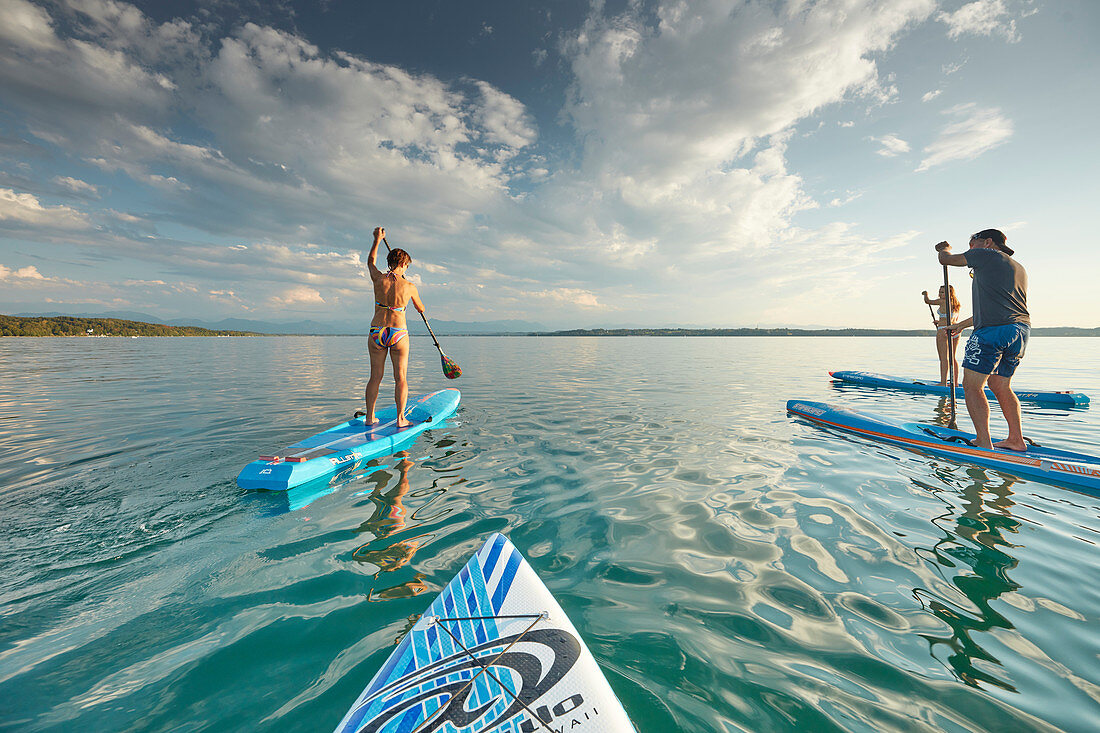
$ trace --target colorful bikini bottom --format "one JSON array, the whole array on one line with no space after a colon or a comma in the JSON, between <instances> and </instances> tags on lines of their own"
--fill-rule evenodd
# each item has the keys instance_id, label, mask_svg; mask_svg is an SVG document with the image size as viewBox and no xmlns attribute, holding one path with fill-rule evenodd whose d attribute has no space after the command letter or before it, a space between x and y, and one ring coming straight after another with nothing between
<instances>
[{"instance_id":1,"label":"colorful bikini bottom","mask_svg":"<svg viewBox=\"0 0 1100 733\"><path fill-rule=\"evenodd\" d=\"M369 333L369 339L378 347L384 349L389 349L397 344L408 335L408 329L405 327L371 327Z\"/></svg>"}]
</instances>

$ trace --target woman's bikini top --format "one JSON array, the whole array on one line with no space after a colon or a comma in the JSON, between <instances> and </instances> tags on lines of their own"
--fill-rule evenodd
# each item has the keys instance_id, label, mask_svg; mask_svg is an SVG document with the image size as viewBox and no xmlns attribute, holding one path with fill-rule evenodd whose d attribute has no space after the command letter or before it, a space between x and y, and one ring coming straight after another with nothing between
<instances>
[{"instance_id":1,"label":"woman's bikini top","mask_svg":"<svg viewBox=\"0 0 1100 733\"><path fill-rule=\"evenodd\" d=\"M376 301L375 305L378 307L385 308L393 312L404 312L408 305L399 307L386 305ZM391 270L385 274L393 278L396 283L397 277Z\"/></svg>"}]
</instances>

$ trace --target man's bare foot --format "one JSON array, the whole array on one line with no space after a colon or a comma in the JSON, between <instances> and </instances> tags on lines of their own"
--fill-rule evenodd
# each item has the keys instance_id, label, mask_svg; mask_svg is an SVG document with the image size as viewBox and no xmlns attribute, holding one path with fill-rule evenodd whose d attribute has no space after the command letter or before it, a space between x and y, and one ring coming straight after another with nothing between
<instances>
[{"instance_id":1,"label":"man's bare foot","mask_svg":"<svg viewBox=\"0 0 1100 733\"><path fill-rule=\"evenodd\" d=\"M401 417L396 423L396 427L401 428L406 428L412 426L413 423Z\"/></svg>"},{"instance_id":2,"label":"man's bare foot","mask_svg":"<svg viewBox=\"0 0 1100 733\"><path fill-rule=\"evenodd\" d=\"M993 444L993 448L998 448L1020 452L1024 452L1027 450L1027 446L1023 440L1015 441L1011 441L1006 439Z\"/></svg>"}]
</instances>

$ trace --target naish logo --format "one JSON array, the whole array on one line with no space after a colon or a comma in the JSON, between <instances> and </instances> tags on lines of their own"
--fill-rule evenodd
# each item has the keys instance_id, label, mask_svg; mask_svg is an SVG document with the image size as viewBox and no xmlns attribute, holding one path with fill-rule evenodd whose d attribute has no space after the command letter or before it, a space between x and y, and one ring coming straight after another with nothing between
<instances>
[{"instance_id":1,"label":"naish logo","mask_svg":"<svg viewBox=\"0 0 1100 733\"><path fill-rule=\"evenodd\" d=\"M800 403L794 403L791 408L792 410L796 410L818 416L825 414L826 410Z\"/></svg>"},{"instance_id":2,"label":"naish logo","mask_svg":"<svg viewBox=\"0 0 1100 733\"><path fill-rule=\"evenodd\" d=\"M417 733L453 730L489 733L510 720L524 732L543 730L545 725L530 719L531 706L547 694L567 675L579 658L581 646L575 637L561 629L540 629L491 640L454 654L393 681L364 701L360 708L370 718L360 721L357 733L379 733L395 720L402 719L413 710L419 709ZM583 708L584 700L578 695L572 695L551 706L540 706L536 713L556 722L554 730L570 730L574 718L599 715L594 707ZM487 685L494 697L488 700L478 697L476 705L468 700L476 691L471 679L480 673L477 685L483 695ZM494 678L509 678L515 694L505 691ZM449 622L445 619L439 619L441 625ZM543 668L549 658L549 668Z\"/></svg>"},{"instance_id":3,"label":"naish logo","mask_svg":"<svg viewBox=\"0 0 1100 733\"><path fill-rule=\"evenodd\" d=\"M528 718L521 721L519 728L520 733L532 733L549 730L553 733L564 733L595 719L600 715L594 705L587 705L582 695L578 693L568 697L551 707L546 705L540 706L533 711L540 721L538 723Z\"/></svg>"}]
</instances>

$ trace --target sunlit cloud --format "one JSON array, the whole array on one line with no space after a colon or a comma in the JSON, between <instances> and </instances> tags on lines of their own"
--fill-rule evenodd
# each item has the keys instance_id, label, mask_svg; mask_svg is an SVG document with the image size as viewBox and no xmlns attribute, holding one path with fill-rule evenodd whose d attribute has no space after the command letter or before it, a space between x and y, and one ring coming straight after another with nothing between
<instances>
[{"instance_id":1,"label":"sunlit cloud","mask_svg":"<svg viewBox=\"0 0 1100 733\"><path fill-rule=\"evenodd\" d=\"M998 35L1013 43L1017 42L1021 39L1017 29L1017 19L1009 8L1005 0L976 0L962 6L953 12L940 11L935 17L948 27L948 38L957 39L965 35L989 36ZM1025 17L1036 12L1028 2L1026 9L1022 11L1021 16Z\"/></svg>"},{"instance_id":2,"label":"sunlit cloud","mask_svg":"<svg viewBox=\"0 0 1100 733\"><path fill-rule=\"evenodd\" d=\"M954 107L944 113L963 118L944 127L935 141L923 149L923 158L916 171L923 171L952 161L972 159L1008 141L1013 135L1013 124L996 108L980 108L973 103Z\"/></svg>"},{"instance_id":3,"label":"sunlit cloud","mask_svg":"<svg viewBox=\"0 0 1100 733\"><path fill-rule=\"evenodd\" d=\"M73 208L63 205L44 205L34 194L17 192L10 189L0 188L0 228L22 228L29 227L53 230L73 230L89 228L90 224L85 214Z\"/></svg>"},{"instance_id":4,"label":"sunlit cloud","mask_svg":"<svg viewBox=\"0 0 1100 733\"><path fill-rule=\"evenodd\" d=\"M298 305L325 305L325 300L317 290L302 286L290 288L277 295L272 296L269 300L270 304L276 307L284 307ZM223 295L228 291L219 291L219 294Z\"/></svg>"},{"instance_id":5,"label":"sunlit cloud","mask_svg":"<svg viewBox=\"0 0 1100 733\"><path fill-rule=\"evenodd\" d=\"M878 142L881 146L876 152L878 155L886 157L895 157L910 151L910 147L909 143L893 134L888 134L881 137L871 137L873 141Z\"/></svg>"}]
</instances>

